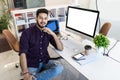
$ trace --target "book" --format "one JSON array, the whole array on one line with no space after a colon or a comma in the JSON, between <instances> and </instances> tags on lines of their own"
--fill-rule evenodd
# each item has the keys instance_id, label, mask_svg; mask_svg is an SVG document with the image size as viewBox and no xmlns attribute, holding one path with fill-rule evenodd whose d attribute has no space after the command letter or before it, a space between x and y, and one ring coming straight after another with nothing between
<instances>
[{"instance_id":1,"label":"book","mask_svg":"<svg viewBox=\"0 0 120 80\"><path fill-rule=\"evenodd\" d=\"M21 13L19 14L15 14L16 22L16 24L22 24L20 23L25 24L26 20L25 18L25 14L23 13L24 14Z\"/></svg>"}]
</instances>

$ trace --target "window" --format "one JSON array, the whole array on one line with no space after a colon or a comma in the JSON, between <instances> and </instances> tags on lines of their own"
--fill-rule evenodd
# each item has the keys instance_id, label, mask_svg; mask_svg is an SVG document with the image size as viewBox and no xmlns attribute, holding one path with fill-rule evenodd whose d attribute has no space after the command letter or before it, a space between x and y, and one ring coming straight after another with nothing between
<instances>
[{"instance_id":1,"label":"window","mask_svg":"<svg viewBox=\"0 0 120 80\"><path fill-rule=\"evenodd\" d=\"M17 8L26 8L26 0L14 0L14 7Z\"/></svg>"}]
</instances>

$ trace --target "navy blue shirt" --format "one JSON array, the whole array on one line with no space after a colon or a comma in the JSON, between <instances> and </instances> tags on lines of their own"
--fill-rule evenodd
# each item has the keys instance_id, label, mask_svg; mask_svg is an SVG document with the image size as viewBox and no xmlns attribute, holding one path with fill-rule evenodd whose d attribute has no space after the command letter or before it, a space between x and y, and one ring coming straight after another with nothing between
<instances>
[{"instance_id":1,"label":"navy blue shirt","mask_svg":"<svg viewBox=\"0 0 120 80\"><path fill-rule=\"evenodd\" d=\"M35 25L35 26L29 28L23 31L23 32L20 38L20 50L19 55L23 53L27 54L26 55L27 61L27 66L30 67L36 67L36 68L38 67L40 62L42 62L47 63L50 58L49 54L48 53L47 49L49 45L49 41L55 48L57 48L56 45L54 38L53 39L52 35L48 34L49 33L44 32L41 30Z\"/></svg>"}]
</instances>

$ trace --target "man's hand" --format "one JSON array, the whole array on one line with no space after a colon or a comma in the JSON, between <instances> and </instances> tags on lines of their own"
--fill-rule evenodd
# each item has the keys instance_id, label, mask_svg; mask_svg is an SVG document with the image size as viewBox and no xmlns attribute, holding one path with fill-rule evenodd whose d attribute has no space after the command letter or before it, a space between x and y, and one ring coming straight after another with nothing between
<instances>
[{"instance_id":1,"label":"man's hand","mask_svg":"<svg viewBox=\"0 0 120 80\"><path fill-rule=\"evenodd\" d=\"M53 31L46 27L42 29L43 31L47 33L52 35L55 34Z\"/></svg>"},{"instance_id":2,"label":"man's hand","mask_svg":"<svg viewBox=\"0 0 120 80\"><path fill-rule=\"evenodd\" d=\"M24 80L32 80L36 77L32 75L28 73L29 74L25 74L24 76Z\"/></svg>"},{"instance_id":3,"label":"man's hand","mask_svg":"<svg viewBox=\"0 0 120 80\"><path fill-rule=\"evenodd\" d=\"M61 51L63 50L63 46L61 42L58 38L56 34L51 30L50 29L45 27L45 28L42 29L43 31L47 33L52 35L54 39L57 46L57 49Z\"/></svg>"}]
</instances>

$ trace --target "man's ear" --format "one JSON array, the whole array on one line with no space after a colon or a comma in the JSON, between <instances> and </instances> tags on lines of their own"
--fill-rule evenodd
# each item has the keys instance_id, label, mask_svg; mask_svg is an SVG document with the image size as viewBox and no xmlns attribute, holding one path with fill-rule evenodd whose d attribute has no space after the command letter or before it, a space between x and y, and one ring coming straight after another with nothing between
<instances>
[{"instance_id":1,"label":"man's ear","mask_svg":"<svg viewBox=\"0 0 120 80\"><path fill-rule=\"evenodd\" d=\"M37 16L35 19L37 23Z\"/></svg>"}]
</instances>

